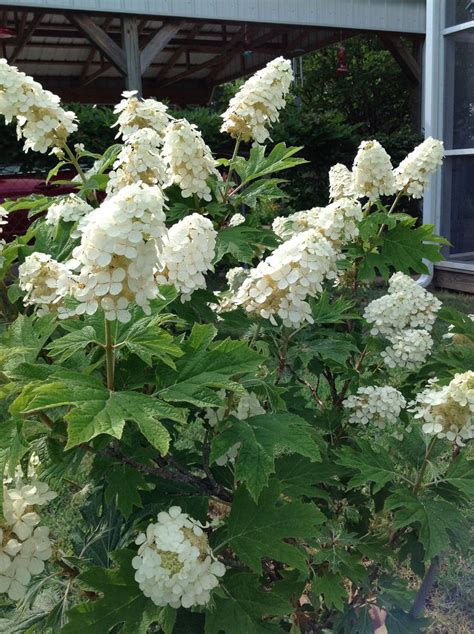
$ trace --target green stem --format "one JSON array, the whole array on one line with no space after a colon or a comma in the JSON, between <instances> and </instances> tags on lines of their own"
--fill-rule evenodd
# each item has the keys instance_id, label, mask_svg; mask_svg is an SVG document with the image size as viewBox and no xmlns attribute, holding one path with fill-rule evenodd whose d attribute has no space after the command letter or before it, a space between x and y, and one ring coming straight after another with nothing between
<instances>
[{"instance_id":1,"label":"green stem","mask_svg":"<svg viewBox=\"0 0 474 634\"><path fill-rule=\"evenodd\" d=\"M67 144L66 144L61 148L64 149L69 159L69 160L74 166L77 172L84 184L87 182L86 176L85 175L76 157Z\"/></svg>"},{"instance_id":2,"label":"green stem","mask_svg":"<svg viewBox=\"0 0 474 634\"><path fill-rule=\"evenodd\" d=\"M417 478L413 487L413 493L417 493L421 486L429 461L429 459L436 443L437 438L438 437L434 436L429 445L426 452L425 457L419 472Z\"/></svg>"},{"instance_id":3,"label":"green stem","mask_svg":"<svg viewBox=\"0 0 474 634\"><path fill-rule=\"evenodd\" d=\"M402 191L398 192L388 212L388 215L392 214L392 213L395 209L398 202L404 193L404 190L400 190ZM385 224L382 224L376 237L380 237L385 227Z\"/></svg>"},{"instance_id":4,"label":"green stem","mask_svg":"<svg viewBox=\"0 0 474 634\"><path fill-rule=\"evenodd\" d=\"M115 358L114 336L112 332L112 322L106 319L105 320L105 329L106 343L105 347L106 357L107 388L114 391Z\"/></svg>"},{"instance_id":5,"label":"green stem","mask_svg":"<svg viewBox=\"0 0 474 634\"><path fill-rule=\"evenodd\" d=\"M230 162L229 169L225 185L224 194L224 198L227 199L228 197L228 190L230 186L231 179L234 169L234 162L237 157L239 148L241 141L241 134L237 138L232 157Z\"/></svg>"}]
</instances>

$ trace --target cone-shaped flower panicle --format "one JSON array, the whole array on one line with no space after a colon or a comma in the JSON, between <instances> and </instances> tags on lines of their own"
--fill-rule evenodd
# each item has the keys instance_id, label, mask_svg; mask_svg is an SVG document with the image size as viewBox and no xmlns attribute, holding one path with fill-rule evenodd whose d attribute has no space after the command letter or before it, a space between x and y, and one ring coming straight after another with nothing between
<instances>
[{"instance_id":1,"label":"cone-shaped flower panicle","mask_svg":"<svg viewBox=\"0 0 474 634\"><path fill-rule=\"evenodd\" d=\"M74 249L71 265L78 270L72 296L81 303L74 309L75 314L93 314L99 307L104 310L107 319L126 322L131 319L130 304L137 303L148 315L150 311L149 301L157 296L158 291L153 272L157 264L157 248L161 247L161 240L166 232L163 194L159 187L139 183L122 188L117 194L108 198L96 209L88 215L82 229L81 244Z\"/></svg>"},{"instance_id":2,"label":"cone-shaped flower panicle","mask_svg":"<svg viewBox=\"0 0 474 634\"><path fill-rule=\"evenodd\" d=\"M206 181L211 176L219 177L210 148L206 145L197 127L186 120L173 120L166 129L164 138L163 157L167 166L169 180L180 187L184 199L194 195L209 202L212 198L211 191Z\"/></svg>"},{"instance_id":3,"label":"cone-shaped flower panicle","mask_svg":"<svg viewBox=\"0 0 474 634\"><path fill-rule=\"evenodd\" d=\"M460 446L464 445L466 441L474 438L474 371L469 371L462 373L456 374L449 384L444 386L440 386L436 378L429 381L427 386L423 389L409 405L415 417L423 422L422 428L425 433L450 440Z\"/></svg>"},{"instance_id":4,"label":"cone-shaped flower panicle","mask_svg":"<svg viewBox=\"0 0 474 634\"><path fill-rule=\"evenodd\" d=\"M386 425L390 425L396 423L401 411L406 405L405 397L396 389L390 386L369 386L367 387L360 387L355 395L351 395L343 401L344 408L349 411L349 422L359 424L372 424L379 428L383 429Z\"/></svg>"},{"instance_id":5,"label":"cone-shaped flower panicle","mask_svg":"<svg viewBox=\"0 0 474 634\"><path fill-rule=\"evenodd\" d=\"M121 136L123 140L127 139L134 133L143 128L151 128L162 138L165 129L171 117L168 113L168 107L164 104L154 99L141 99L137 97L137 91L126 91L122 93L123 99L115 106L114 113L119 115L113 127L118 127L117 137Z\"/></svg>"},{"instance_id":6,"label":"cone-shaped flower panicle","mask_svg":"<svg viewBox=\"0 0 474 634\"><path fill-rule=\"evenodd\" d=\"M186 217L171 227L163 240L163 245L159 257L161 265L156 275L157 284L172 284L180 294L183 302L189 300L193 292L200 288L206 288L205 273L212 268L212 261L214 256L217 234L210 220L197 212Z\"/></svg>"},{"instance_id":7,"label":"cone-shaped flower panicle","mask_svg":"<svg viewBox=\"0 0 474 634\"><path fill-rule=\"evenodd\" d=\"M407 195L413 198L422 198L423 194L429 183L430 176L441 166L444 156L444 147L442 141L429 137L414 149L399 165L394 172L397 190L402 191Z\"/></svg>"},{"instance_id":8,"label":"cone-shaped flower panicle","mask_svg":"<svg viewBox=\"0 0 474 634\"><path fill-rule=\"evenodd\" d=\"M291 62L282 57L278 57L270 62L262 69L249 78L230 101L228 109L221 115L223 120L221 131L226 132L236 139L240 138L245 141L253 140L262 144L269 136L269 127L279 119L279 112L286 104L285 98L289 90L293 77Z\"/></svg>"},{"instance_id":9,"label":"cone-shaped flower panicle","mask_svg":"<svg viewBox=\"0 0 474 634\"><path fill-rule=\"evenodd\" d=\"M377 199L383 195L390 195L394 193L396 188L392 165L390 157L383 147L375 140L361 142L358 152L355 158L352 171L354 192L359 198L366 197L372 200Z\"/></svg>"},{"instance_id":10,"label":"cone-shaped flower panicle","mask_svg":"<svg viewBox=\"0 0 474 634\"><path fill-rule=\"evenodd\" d=\"M69 293L71 272L68 266L53 259L49 254L34 252L26 258L19 268L19 288L27 293L23 299L25 305L35 306L39 317L59 310L65 296Z\"/></svg>"},{"instance_id":11,"label":"cone-shaped flower panicle","mask_svg":"<svg viewBox=\"0 0 474 634\"><path fill-rule=\"evenodd\" d=\"M77 129L75 113L66 111L61 107L59 97L47 90L43 89L41 85L15 67L9 65L5 59L0 59L0 114L4 115L8 124L16 116L18 138L25 139L24 148L26 152L30 149L44 154L49 148L63 145L69 135Z\"/></svg>"},{"instance_id":12,"label":"cone-shaped flower panicle","mask_svg":"<svg viewBox=\"0 0 474 634\"><path fill-rule=\"evenodd\" d=\"M334 201L346 197L354 197L354 190L353 177L352 173L345 165L338 163L331 167L329 171L329 189L330 199Z\"/></svg>"},{"instance_id":13,"label":"cone-shaped flower panicle","mask_svg":"<svg viewBox=\"0 0 474 634\"><path fill-rule=\"evenodd\" d=\"M249 274L232 299L233 305L242 306L248 312L258 315L276 324L275 316L280 317L286 326L297 327L306 322L313 323L310 306L306 300L322 291L322 285L325 279L335 277L338 252L330 241L320 235L318 229L309 229L292 237L281 245L269 256L258 264L256 268L250 270Z\"/></svg>"},{"instance_id":14,"label":"cone-shaped flower panicle","mask_svg":"<svg viewBox=\"0 0 474 634\"><path fill-rule=\"evenodd\" d=\"M148 185L159 185L165 188L167 179L166 167L161 154L162 137L152 128L142 128L128 136L109 174L109 181L107 185L107 193L118 192L123 187L140 181Z\"/></svg>"}]
</instances>

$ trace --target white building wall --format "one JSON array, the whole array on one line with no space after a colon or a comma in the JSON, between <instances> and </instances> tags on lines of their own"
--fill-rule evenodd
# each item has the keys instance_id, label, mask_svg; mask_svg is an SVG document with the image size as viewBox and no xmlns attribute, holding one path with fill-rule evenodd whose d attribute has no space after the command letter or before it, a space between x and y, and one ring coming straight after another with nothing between
<instances>
[{"instance_id":1,"label":"white building wall","mask_svg":"<svg viewBox=\"0 0 474 634\"><path fill-rule=\"evenodd\" d=\"M127 13L154 16L185 17L199 19L209 19L324 26L340 28L367 29L411 33L425 33L426 0L8 0L0 1L0 7L28 7L46 10L64 10Z\"/></svg>"}]
</instances>

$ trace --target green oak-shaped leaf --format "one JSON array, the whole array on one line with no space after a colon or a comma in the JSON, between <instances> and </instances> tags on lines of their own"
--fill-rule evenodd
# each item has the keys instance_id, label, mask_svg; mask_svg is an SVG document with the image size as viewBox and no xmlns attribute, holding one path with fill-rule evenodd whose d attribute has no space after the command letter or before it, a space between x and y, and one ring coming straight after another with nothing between
<instances>
[{"instance_id":1,"label":"green oak-shaped leaf","mask_svg":"<svg viewBox=\"0 0 474 634\"><path fill-rule=\"evenodd\" d=\"M226 541L244 563L258 573L261 569L261 559L267 557L278 560L301 570L308 570L305 554L298 546L284 542L285 538L313 538L317 530L317 526L326 520L325 516L312 504L306 504L299 501L286 502L281 499L279 484L275 479L262 493L256 504L244 486L240 487L236 492L230 515L228 519Z\"/></svg>"},{"instance_id":2,"label":"green oak-shaped leaf","mask_svg":"<svg viewBox=\"0 0 474 634\"><path fill-rule=\"evenodd\" d=\"M235 466L235 476L237 480L244 482L256 502L262 490L267 484L270 476L275 470L275 456L285 453L296 453L317 461L320 457L319 449L313 436L311 426L303 419L291 413L271 413L263 415L255 416L246 420L230 419L227 428L212 440L211 461L215 460L221 456L236 443L241 443Z\"/></svg>"},{"instance_id":3,"label":"green oak-shaped leaf","mask_svg":"<svg viewBox=\"0 0 474 634\"><path fill-rule=\"evenodd\" d=\"M217 331L212 325L203 325L195 324L188 339L183 346L184 356L176 360L176 372L170 371L169 376L164 377L168 385L159 391L160 398L168 401L190 403L199 407L209 407L222 405L222 399L218 396L217 391L223 389L242 392L243 388L231 378L235 376L256 371L262 361L262 357L248 346L245 341L226 339L213 344Z\"/></svg>"},{"instance_id":4,"label":"green oak-shaped leaf","mask_svg":"<svg viewBox=\"0 0 474 634\"><path fill-rule=\"evenodd\" d=\"M263 634L269 631L268 624L262 623L262 617L281 616L291 613L293 609L290 602L275 592L262 590L258 577L254 573L240 572L235 574L227 575L222 583L223 587L220 592L215 593L214 601L215 605L214 609L206 611L205 634Z\"/></svg>"},{"instance_id":5,"label":"green oak-shaped leaf","mask_svg":"<svg viewBox=\"0 0 474 634\"><path fill-rule=\"evenodd\" d=\"M429 492L422 492L418 497L407 489L400 489L386 499L385 509L393 512L393 526L397 529L412 526L417 529L418 539L423 546L425 553L425 560L428 561L446 549L450 543L450 535L465 528L465 523L457 506L433 495Z\"/></svg>"},{"instance_id":6,"label":"green oak-shaped leaf","mask_svg":"<svg viewBox=\"0 0 474 634\"><path fill-rule=\"evenodd\" d=\"M121 438L124 426L127 421L133 421L151 444L163 454L167 453L169 446L169 433L159 421L163 418L183 423L186 419L186 412L145 394L130 391L116 392L109 391L100 380L74 372L63 371L50 381L27 385L11 407L12 412L27 415L40 411L65 406L72 406L64 418L68 424L68 438L67 449L88 441L101 434L107 434L117 438Z\"/></svg>"}]
</instances>

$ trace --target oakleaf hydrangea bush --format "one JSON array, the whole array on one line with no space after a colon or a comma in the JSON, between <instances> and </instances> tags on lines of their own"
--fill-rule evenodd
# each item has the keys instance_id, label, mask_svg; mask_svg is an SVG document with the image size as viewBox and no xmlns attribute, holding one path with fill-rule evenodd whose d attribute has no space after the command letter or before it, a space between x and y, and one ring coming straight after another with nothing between
<instances>
[{"instance_id":1,"label":"oakleaf hydrangea bush","mask_svg":"<svg viewBox=\"0 0 474 634\"><path fill-rule=\"evenodd\" d=\"M291 62L280 57L247 80L223 114L222 132L236 139L232 157L216 159L195 125L172 118L164 104L126 92L116 108L117 143L100 156L67 141L79 124L53 95L2 59L0 63L0 112L16 126L26 151L51 152L59 161L48 177L56 177L63 166L75 170L70 194L50 198L39 195L2 203L0 230L19 209L28 209L32 222L25 235L1 244L0 463L4 475L0 537L0 590L5 631L83 632L243 634L271 632L371 632L372 622L384 620L390 633L424 631L423 605L444 552L465 547L469 535L462 509L471 502L474 479L468 446L474 435L474 320L447 307L415 281L440 255L446 241L402 211L407 198L420 198L443 159L443 143L429 137L395 168L382 145L372 138L361 143L352 166L336 165L329 172L328 205L295 211L284 190L292 168L304 162L297 148L271 144L271 129L290 94ZM407 567L417 576L419 588L407 584ZM272 226L259 226L261 213L273 215ZM445 338L437 334L445 321Z\"/></svg>"}]
</instances>

